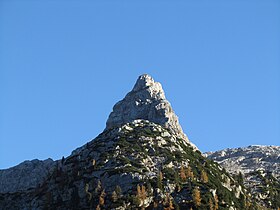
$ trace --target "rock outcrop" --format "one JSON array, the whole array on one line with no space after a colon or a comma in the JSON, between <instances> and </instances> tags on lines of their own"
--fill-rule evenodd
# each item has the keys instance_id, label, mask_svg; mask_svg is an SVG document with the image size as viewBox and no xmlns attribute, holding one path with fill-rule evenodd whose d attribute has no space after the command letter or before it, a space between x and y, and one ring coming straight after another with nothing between
<instances>
[{"instance_id":1,"label":"rock outcrop","mask_svg":"<svg viewBox=\"0 0 280 210\"><path fill-rule=\"evenodd\" d=\"M246 187L250 192L263 207L264 208L271 208L275 209L280 206L280 146L268 146L255 145L242 148L236 148L221 150L216 152L212 152L204 153L207 157L217 162L234 176L236 176L239 180L243 180Z\"/></svg>"},{"instance_id":2,"label":"rock outcrop","mask_svg":"<svg viewBox=\"0 0 280 210\"><path fill-rule=\"evenodd\" d=\"M46 179L46 177L52 173L56 162L49 158L49 159L42 161L36 159L31 161L25 161L18 165L4 170L0 170L0 193L10 193L27 190L27 189L36 187Z\"/></svg>"},{"instance_id":3,"label":"rock outcrop","mask_svg":"<svg viewBox=\"0 0 280 210\"><path fill-rule=\"evenodd\" d=\"M160 83L159 82L155 82L153 78L146 74L142 74L138 79L131 92L128 93L123 100L119 101L114 107L107 121L106 125L106 129L120 126L126 123L132 122L134 120L141 119L150 121L160 125L168 129L173 133L189 142L188 138L184 133L178 121L178 118L172 108L169 102L166 100L164 92Z\"/></svg>"}]
</instances>

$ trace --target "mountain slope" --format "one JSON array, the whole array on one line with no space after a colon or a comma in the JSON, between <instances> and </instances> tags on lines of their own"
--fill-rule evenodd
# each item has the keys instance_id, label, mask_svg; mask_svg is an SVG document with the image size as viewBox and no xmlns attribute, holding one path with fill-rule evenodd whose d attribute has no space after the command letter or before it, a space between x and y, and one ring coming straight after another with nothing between
<instances>
[{"instance_id":1,"label":"mountain slope","mask_svg":"<svg viewBox=\"0 0 280 210\"><path fill-rule=\"evenodd\" d=\"M243 179L245 185L250 192L263 207L272 208L276 208L280 206L280 146L258 146L256 145L243 148L229 149L213 152L206 153L206 156L210 159L214 160L217 162L233 175L234 175L240 179Z\"/></svg>"},{"instance_id":2,"label":"mountain slope","mask_svg":"<svg viewBox=\"0 0 280 210\"><path fill-rule=\"evenodd\" d=\"M70 156L57 162L51 174L38 186L24 191L5 193L0 194L0 208L6 209L145 209L256 209L250 198L246 193L244 187L215 162L204 157L198 149L192 144L184 133L170 104L165 98L161 85L153 80L149 75L142 75L138 79L132 91L121 101L116 104L108 119L106 128L98 137L72 152Z\"/></svg>"},{"instance_id":3,"label":"mountain slope","mask_svg":"<svg viewBox=\"0 0 280 210\"><path fill-rule=\"evenodd\" d=\"M14 167L8 168L10 169L0 170L0 193L17 192L26 190L30 188L34 188L38 186L38 184L42 183L47 176L51 173L55 165L55 161L49 158L49 159L42 161L38 160L26 161Z\"/></svg>"}]
</instances>

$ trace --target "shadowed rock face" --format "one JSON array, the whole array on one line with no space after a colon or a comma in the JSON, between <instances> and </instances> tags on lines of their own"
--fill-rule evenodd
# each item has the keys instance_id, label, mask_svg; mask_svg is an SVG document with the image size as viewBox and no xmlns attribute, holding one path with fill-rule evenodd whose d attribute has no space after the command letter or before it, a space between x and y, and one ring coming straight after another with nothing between
<instances>
[{"instance_id":1,"label":"shadowed rock face","mask_svg":"<svg viewBox=\"0 0 280 210\"><path fill-rule=\"evenodd\" d=\"M49 158L49 159L42 161L36 159L31 161L25 161L22 163L14 167L8 168L10 169L0 170L0 193L9 193L27 190L27 189L36 187L43 182L46 177L52 172L56 164L56 162Z\"/></svg>"},{"instance_id":2,"label":"shadowed rock face","mask_svg":"<svg viewBox=\"0 0 280 210\"><path fill-rule=\"evenodd\" d=\"M134 120L141 119L150 121L160 125L170 130L174 134L188 141L189 141L187 137L184 133L178 121L178 118L174 112L169 102L166 100L164 92L160 83L155 81L150 75L144 74L139 77L131 92L128 93L123 100L119 101L114 107L107 121L106 125L106 129L120 126L126 123L132 122Z\"/></svg>"}]
</instances>

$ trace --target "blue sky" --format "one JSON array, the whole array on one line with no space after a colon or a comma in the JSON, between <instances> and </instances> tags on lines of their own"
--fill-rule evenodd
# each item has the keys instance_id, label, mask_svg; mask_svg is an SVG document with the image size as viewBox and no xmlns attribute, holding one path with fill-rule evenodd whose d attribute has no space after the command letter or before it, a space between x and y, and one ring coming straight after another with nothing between
<instances>
[{"instance_id":1,"label":"blue sky","mask_svg":"<svg viewBox=\"0 0 280 210\"><path fill-rule=\"evenodd\" d=\"M130 1L75 1L1 0L0 5L0 163L0 168L7 168L29 159L45 159L49 157L56 159L69 155L71 151L97 136L105 127L105 123L113 105L130 91L139 75L145 73L151 74L155 80L161 82L167 97L174 109L186 134L202 151L217 150L230 147L240 147L254 144L279 145L280 135L280 1L247 0L177 1Z\"/></svg>"}]
</instances>

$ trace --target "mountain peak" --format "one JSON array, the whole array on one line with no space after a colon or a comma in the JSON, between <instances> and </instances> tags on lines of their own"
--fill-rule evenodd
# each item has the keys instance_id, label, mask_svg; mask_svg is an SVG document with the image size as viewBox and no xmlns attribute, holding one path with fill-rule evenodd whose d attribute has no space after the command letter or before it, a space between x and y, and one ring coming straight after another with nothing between
<instances>
[{"instance_id":1,"label":"mountain peak","mask_svg":"<svg viewBox=\"0 0 280 210\"><path fill-rule=\"evenodd\" d=\"M184 133L179 123L178 118L172 108L170 103L166 100L164 92L160 83L155 81L149 74L144 74L139 76L132 90L126 95L124 99L115 104L111 113L106 123L106 129L123 125L123 124L131 122L138 119L148 120L149 121L160 125L170 130L174 134L188 141L187 137Z\"/></svg>"},{"instance_id":2,"label":"mountain peak","mask_svg":"<svg viewBox=\"0 0 280 210\"><path fill-rule=\"evenodd\" d=\"M150 89L150 92L156 93L152 95L154 96L157 96L163 99L165 99L164 92L160 83L159 82L155 82L153 78L150 75L146 74L142 74L144 75L140 75L137 80L132 91L138 91L146 89Z\"/></svg>"}]
</instances>

